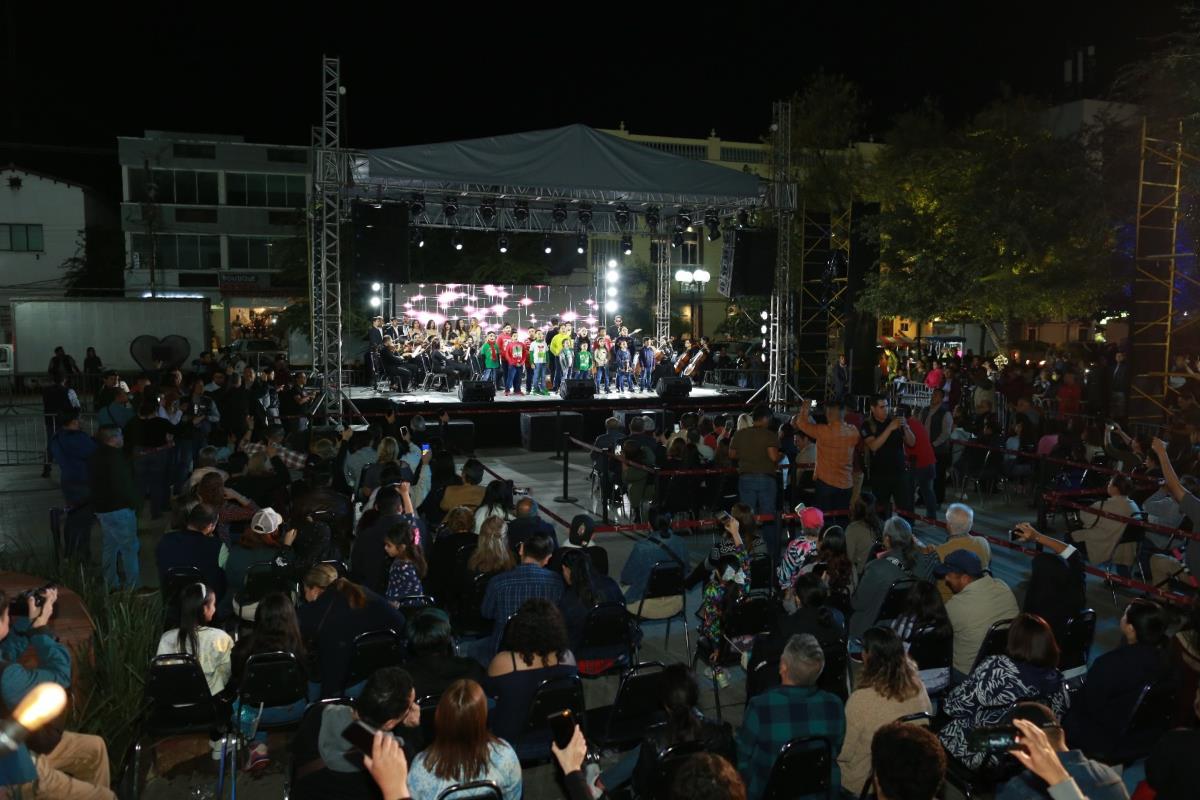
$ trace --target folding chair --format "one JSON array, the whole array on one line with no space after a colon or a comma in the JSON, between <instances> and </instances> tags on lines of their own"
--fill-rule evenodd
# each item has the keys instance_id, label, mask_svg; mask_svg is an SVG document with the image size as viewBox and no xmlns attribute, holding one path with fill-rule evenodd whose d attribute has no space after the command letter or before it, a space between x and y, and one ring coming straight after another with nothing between
<instances>
[{"instance_id":1,"label":"folding chair","mask_svg":"<svg viewBox=\"0 0 1200 800\"><path fill-rule=\"evenodd\" d=\"M979 665L982 660L990 656L1003 655L1007 654L1007 641L1009 629L1013 621L1012 619L997 621L991 625L982 642L972 666L972 672Z\"/></svg>"},{"instance_id":2,"label":"folding chair","mask_svg":"<svg viewBox=\"0 0 1200 800\"><path fill-rule=\"evenodd\" d=\"M647 727L660 721L663 715L661 708L661 676L665 666L660 662L643 662L623 672L613 704L589 710L587 714L588 729L591 734L591 741L604 748L626 749L641 741Z\"/></svg>"},{"instance_id":3,"label":"folding chair","mask_svg":"<svg viewBox=\"0 0 1200 800\"><path fill-rule=\"evenodd\" d=\"M826 737L799 737L789 741L781 749L773 765L765 788L761 796L762 800L791 800L809 795L819 795L830 796L833 791L833 772L834 756L831 743Z\"/></svg>"},{"instance_id":4,"label":"folding chair","mask_svg":"<svg viewBox=\"0 0 1200 800\"><path fill-rule=\"evenodd\" d=\"M685 567L676 561L659 561L654 564L647 579L646 586L635 617L639 624L643 621L654 621L643 616L645 601L651 599L679 596L681 603L680 611L665 618L667 624L664 639L664 648L669 640L672 621L677 618L682 621L687 658L690 663L692 656L687 620L686 585Z\"/></svg>"},{"instance_id":5,"label":"folding chair","mask_svg":"<svg viewBox=\"0 0 1200 800\"><path fill-rule=\"evenodd\" d=\"M345 688L365 680L377 670L384 667L401 665L406 657L404 641L392 628L361 633L353 641L349 670Z\"/></svg>"}]
</instances>

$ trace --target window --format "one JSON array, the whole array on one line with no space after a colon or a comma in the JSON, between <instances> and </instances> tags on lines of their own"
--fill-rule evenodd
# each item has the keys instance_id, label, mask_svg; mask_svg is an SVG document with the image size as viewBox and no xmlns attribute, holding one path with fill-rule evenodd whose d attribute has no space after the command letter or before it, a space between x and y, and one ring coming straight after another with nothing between
<instances>
[{"instance_id":1,"label":"window","mask_svg":"<svg viewBox=\"0 0 1200 800\"><path fill-rule=\"evenodd\" d=\"M178 208L174 210L174 217L176 222L191 223L214 223L218 222L218 214L216 209L190 208Z\"/></svg>"},{"instance_id":2,"label":"window","mask_svg":"<svg viewBox=\"0 0 1200 800\"><path fill-rule=\"evenodd\" d=\"M219 279L217 273L211 273L203 272L201 273L186 273L178 275L178 286L181 288L200 288L217 287L219 284Z\"/></svg>"},{"instance_id":3,"label":"window","mask_svg":"<svg viewBox=\"0 0 1200 800\"><path fill-rule=\"evenodd\" d=\"M271 261L270 257L272 240L264 237L240 237L230 236L228 245L229 255L229 269L267 270L271 268Z\"/></svg>"},{"instance_id":4,"label":"window","mask_svg":"<svg viewBox=\"0 0 1200 800\"><path fill-rule=\"evenodd\" d=\"M304 175L294 175L242 173L227 173L226 178L226 201L228 205L247 206L266 206L282 208L299 208L306 204L306 192Z\"/></svg>"},{"instance_id":5,"label":"window","mask_svg":"<svg viewBox=\"0 0 1200 800\"><path fill-rule=\"evenodd\" d=\"M220 269L220 248L219 237L215 235L157 234L155 240L157 247L157 268L188 270ZM133 234L131 238L131 267L135 269L149 269L151 255L146 234Z\"/></svg>"},{"instance_id":6,"label":"window","mask_svg":"<svg viewBox=\"0 0 1200 800\"><path fill-rule=\"evenodd\" d=\"M679 263L690 266L702 265L700 249L699 233L684 233L684 241L681 247L677 248L679 252Z\"/></svg>"},{"instance_id":7,"label":"window","mask_svg":"<svg viewBox=\"0 0 1200 800\"><path fill-rule=\"evenodd\" d=\"M176 158L188 158L211 159L215 159L215 145L211 144L179 143L173 144L173 153Z\"/></svg>"},{"instance_id":8,"label":"window","mask_svg":"<svg viewBox=\"0 0 1200 800\"><path fill-rule=\"evenodd\" d=\"M305 164L308 162L308 151L301 149L275 148L269 148L267 151L267 160L275 162Z\"/></svg>"},{"instance_id":9,"label":"window","mask_svg":"<svg viewBox=\"0 0 1200 800\"><path fill-rule=\"evenodd\" d=\"M0 224L0 251L25 252L44 252L43 226L39 224Z\"/></svg>"},{"instance_id":10,"label":"window","mask_svg":"<svg viewBox=\"0 0 1200 800\"><path fill-rule=\"evenodd\" d=\"M268 213L268 224L275 226L286 226L293 227L301 224L303 218L301 214L295 211L284 211L270 210Z\"/></svg>"},{"instance_id":11,"label":"window","mask_svg":"<svg viewBox=\"0 0 1200 800\"><path fill-rule=\"evenodd\" d=\"M218 205L217 179L217 173L208 171L176 170L154 169L148 177L144 169L129 168L129 198L131 202L147 202L152 200L167 204L187 204ZM154 190L152 199L150 188L152 184Z\"/></svg>"},{"instance_id":12,"label":"window","mask_svg":"<svg viewBox=\"0 0 1200 800\"><path fill-rule=\"evenodd\" d=\"M1038 328L1035 326L1028 326L1026 330L1026 341L1034 342L1038 340Z\"/></svg>"}]
</instances>

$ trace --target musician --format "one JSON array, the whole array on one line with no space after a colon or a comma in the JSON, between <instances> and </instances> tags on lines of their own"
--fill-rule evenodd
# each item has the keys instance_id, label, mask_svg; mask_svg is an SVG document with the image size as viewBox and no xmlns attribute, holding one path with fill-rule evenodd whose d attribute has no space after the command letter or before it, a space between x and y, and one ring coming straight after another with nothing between
<instances>
[{"instance_id":1,"label":"musician","mask_svg":"<svg viewBox=\"0 0 1200 800\"><path fill-rule=\"evenodd\" d=\"M702 336L697 344L694 344L687 354L688 362L680 374L689 377L693 383L698 386L702 385L705 373L709 369L711 356L708 337Z\"/></svg>"},{"instance_id":2,"label":"musician","mask_svg":"<svg viewBox=\"0 0 1200 800\"><path fill-rule=\"evenodd\" d=\"M401 347L389 336L384 336L381 352L381 361L384 373L387 377L393 389L400 391L408 391L413 384L414 368L401 357Z\"/></svg>"},{"instance_id":3,"label":"musician","mask_svg":"<svg viewBox=\"0 0 1200 800\"><path fill-rule=\"evenodd\" d=\"M381 349L383 345L383 330L384 320L382 316L376 314L371 321L371 326L367 332L368 346L363 358L367 368L368 385L373 385L383 373L379 358Z\"/></svg>"},{"instance_id":4,"label":"musician","mask_svg":"<svg viewBox=\"0 0 1200 800\"><path fill-rule=\"evenodd\" d=\"M623 328L623 319L621 315L616 315L613 319L613 323L608 326L606 330L606 335L612 340L617 340Z\"/></svg>"},{"instance_id":5,"label":"musician","mask_svg":"<svg viewBox=\"0 0 1200 800\"><path fill-rule=\"evenodd\" d=\"M447 388L453 389L457 380L469 380L471 375L470 367L465 364L449 358L442 352L440 339L435 337L432 341L430 356L431 370L436 374L444 374L447 379Z\"/></svg>"},{"instance_id":6,"label":"musician","mask_svg":"<svg viewBox=\"0 0 1200 800\"><path fill-rule=\"evenodd\" d=\"M616 371L616 382L617 392L632 391L633 383L634 354L629 351L627 339L620 339L613 352L613 358Z\"/></svg>"},{"instance_id":7,"label":"musician","mask_svg":"<svg viewBox=\"0 0 1200 800\"><path fill-rule=\"evenodd\" d=\"M480 325L478 318L472 317L469 322L467 334L470 339L473 339L476 344L483 342L484 338L484 334Z\"/></svg>"},{"instance_id":8,"label":"musician","mask_svg":"<svg viewBox=\"0 0 1200 800\"><path fill-rule=\"evenodd\" d=\"M394 316L388 325L384 326L382 331L384 335L390 337L394 343L399 343L404 331L400 318Z\"/></svg>"}]
</instances>

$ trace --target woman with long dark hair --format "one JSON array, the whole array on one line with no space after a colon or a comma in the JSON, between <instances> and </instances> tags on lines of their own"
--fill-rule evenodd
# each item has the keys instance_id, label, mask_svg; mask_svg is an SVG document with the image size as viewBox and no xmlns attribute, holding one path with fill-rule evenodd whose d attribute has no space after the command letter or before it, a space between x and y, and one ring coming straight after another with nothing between
<instances>
[{"instance_id":1,"label":"woman with long dark hair","mask_svg":"<svg viewBox=\"0 0 1200 800\"><path fill-rule=\"evenodd\" d=\"M347 686L353 642L356 636L366 632L388 629L403 631L405 622L403 616L384 599L367 588L340 577L332 565L321 563L310 568L301 581L304 603L297 612L301 633L306 646L316 657L315 666L319 673L320 697L333 697L342 695L357 696L365 680L352 686ZM319 676L309 676L315 681Z\"/></svg>"},{"instance_id":2,"label":"woman with long dark hair","mask_svg":"<svg viewBox=\"0 0 1200 800\"><path fill-rule=\"evenodd\" d=\"M917 581L905 596L903 611L891 622L891 627L906 644L911 643L919 632L924 634L929 642L940 643L934 652L943 651L948 655L953 642L953 630L940 593L935 585L927 581ZM919 675L928 692L939 692L949 684L950 668L948 659L946 664L926 667L918 662Z\"/></svg>"},{"instance_id":3,"label":"woman with long dark hair","mask_svg":"<svg viewBox=\"0 0 1200 800\"><path fill-rule=\"evenodd\" d=\"M303 670L306 663L306 653L299 630L295 607L290 597L277 591L267 595L256 605L253 629L234 645L231 657L231 676L228 685L235 689L240 686L248 659L254 655L273 652L292 653ZM252 709L261 724L283 724L297 721L302 717L308 698L302 698L291 705ZM250 743L247 768L252 770L268 765L269 759L266 731L258 730ZM238 719L240 707L234 703L234 720Z\"/></svg>"},{"instance_id":4,"label":"woman with long dark hair","mask_svg":"<svg viewBox=\"0 0 1200 800\"><path fill-rule=\"evenodd\" d=\"M431 745L414 758L408 777L408 786L413 798L436 798L450 786L481 780L492 781L499 787L504 800L519 800L522 794L522 772L519 759L511 745L488 731L487 697L479 684L472 680L460 679L451 684L443 694L436 709L434 723L437 734Z\"/></svg>"},{"instance_id":5,"label":"woman with long dark hair","mask_svg":"<svg viewBox=\"0 0 1200 800\"><path fill-rule=\"evenodd\" d=\"M845 614L849 614L851 597L857 584L857 575L853 564L848 557L845 533L840 526L831 526L822 533L812 570L824 583L830 594L831 602Z\"/></svg>"},{"instance_id":6,"label":"woman with long dark hair","mask_svg":"<svg viewBox=\"0 0 1200 800\"><path fill-rule=\"evenodd\" d=\"M481 529L484 521L490 517L497 517L507 522L515 518L512 487L508 481L496 479L489 482L475 514L476 528Z\"/></svg>"},{"instance_id":7,"label":"woman with long dark hair","mask_svg":"<svg viewBox=\"0 0 1200 800\"><path fill-rule=\"evenodd\" d=\"M619 648L615 653L609 648L602 651L583 652L581 648L585 624L589 611L600 603L615 602L624 605L625 599L618 584L611 578L595 571L590 555L582 548L564 549L561 560L562 573L566 586L558 605L563 616L571 649L580 662L596 659L609 659L620 653Z\"/></svg>"},{"instance_id":8,"label":"woman with long dark hair","mask_svg":"<svg viewBox=\"0 0 1200 800\"><path fill-rule=\"evenodd\" d=\"M210 625L216 613L216 594L202 583L196 583L183 588L180 597L180 614L177 627L165 632L160 638L156 655L185 654L195 657L204 673L210 692L215 695L222 691L229 680L231 669L230 655L233 648L233 640L225 631Z\"/></svg>"},{"instance_id":9,"label":"woman with long dark hair","mask_svg":"<svg viewBox=\"0 0 1200 800\"><path fill-rule=\"evenodd\" d=\"M921 712L933 712L930 699L918 675L917 666L906 653L903 641L890 629L875 627L863 632L863 666L856 685L845 706L846 734L841 752L838 757L843 789L857 796L861 791L870 771L872 737L879 728L903 716Z\"/></svg>"}]
</instances>

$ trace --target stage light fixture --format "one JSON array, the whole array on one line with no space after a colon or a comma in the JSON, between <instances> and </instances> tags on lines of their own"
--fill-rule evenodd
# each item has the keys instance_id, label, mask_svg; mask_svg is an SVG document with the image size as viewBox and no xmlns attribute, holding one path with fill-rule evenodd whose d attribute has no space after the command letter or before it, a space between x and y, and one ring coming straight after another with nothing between
<instances>
[{"instance_id":1,"label":"stage light fixture","mask_svg":"<svg viewBox=\"0 0 1200 800\"><path fill-rule=\"evenodd\" d=\"M423 194L418 193L412 195L409 205L410 218L418 217L424 213L425 209L425 203Z\"/></svg>"},{"instance_id":2,"label":"stage light fixture","mask_svg":"<svg viewBox=\"0 0 1200 800\"><path fill-rule=\"evenodd\" d=\"M704 223L708 230L707 237L709 241L715 241L721 238L720 221L716 209L708 209L705 213Z\"/></svg>"},{"instance_id":3,"label":"stage light fixture","mask_svg":"<svg viewBox=\"0 0 1200 800\"><path fill-rule=\"evenodd\" d=\"M545 236L543 244L543 249L545 254L552 254L552 241L550 236Z\"/></svg>"},{"instance_id":4,"label":"stage light fixture","mask_svg":"<svg viewBox=\"0 0 1200 800\"><path fill-rule=\"evenodd\" d=\"M627 256L632 255L633 249L633 242L631 236L626 235L622 237L620 245L622 253Z\"/></svg>"},{"instance_id":5,"label":"stage light fixture","mask_svg":"<svg viewBox=\"0 0 1200 800\"><path fill-rule=\"evenodd\" d=\"M606 296L610 298L615 298L618 293L617 287L613 285L609 285L606 289Z\"/></svg>"},{"instance_id":6,"label":"stage light fixture","mask_svg":"<svg viewBox=\"0 0 1200 800\"><path fill-rule=\"evenodd\" d=\"M369 305L373 308L379 308L382 302L381 298L377 296L371 296L369 300Z\"/></svg>"},{"instance_id":7,"label":"stage light fixture","mask_svg":"<svg viewBox=\"0 0 1200 800\"><path fill-rule=\"evenodd\" d=\"M607 300L604 307L606 313L611 314L615 314L619 308L619 303L615 300Z\"/></svg>"},{"instance_id":8,"label":"stage light fixture","mask_svg":"<svg viewBox=\"0 0 1200 800\"><path fill-rule=\"evenodd\" d=\"M452 243L455 250L459 251L463 250L464 244L461 232L456 230L452 236Z\"/></svg>"},{"instance_id":9,"label":"stage light fixture","mask_svg":"<svg viewBox=\"0 0 1200 800\"><path fill-rule=\"evenodd\" d=\"M684 228L680 225L676 225L672 236L671 243L671 248L678 248L684 244Z\"/></svg>"},{"instance_id":10,"label":"stage light fixture","mask_svg":"<svg viewBox=\"0 0 1200 800\"><path fill-rule=\"evenodd\" d=\"M517 201L513 210L513 217L517 222L522 223L526 222L529 217L529 212L528 203L525 201Z\"/></svg>"},{"instance_id":11,"label":"stage light fixture","mask_svg":"<svg viewBox=\"0 0 1200 800\"><path fill-rule=\"evenodd\" d=\"M567 210L564 204L557 204L552 211L552 219L555 224L560 225L564 224L567 217Z\"/></svg>"},{"instance_id":12,"label":"stage light fixture","mask_svg":"<svg viewBox=\"0 0 1200 800\"><path fill-rule=\"evenodd\" d=\"M623 204L617 206L615 213L615 219L619 228L624 228L630 222L630 212L628 206Z\"/></svg>"},{"instance_id":13,"label":"stage light fixture","mask_svg":"<svg viewBox=\"0 0 1200 800\"><path fill-rule=\"evenodd\" d=\"M760 330L761 334L765 336L767 334L768 330L768 326L764 324L764 325L761 326Z\"/></svg>"},{"instance_id":14,"label":"stage light fixture","mask_svg":"<svg viewBox=\"0 0 1200 800\"><path fill-rule=\"evenodd\" d=\"M678 221L685 227L690 227L692 224L692 210L688 208L680 208L677 213Z\"/></svg>"},{"instance_id":15,"label":"stage light fixture","mask_svg":"<svg viewBox=\"0 0 1200 800\"><path fill-rule=\"evenodd\" d=\"M412 227L410 230L410 243L421 249L424 245L423 230L419 227Z\"/></svg>"},{"instance_id":16,"label":"stage light fixture","mask_svg":"<svg viewBox=\"0 0 1200 800\"><path fill-rule=\"evenodd\" d=\"M577 218L581 227L585 228L590 225L592 217L592 207L589 205L585 205L580 207L577 213Z\"/></svg>"},{"instance_id":17,"label":"stage light fixture","mask_svg":"<svg viewBox=\"0 0 1200 800\"><path fill-rule=\"evenodd\" d=\"M371 290L374 292L379 292L382 287L380 283L374 282L371 286Z\"/></svg>"},{"instance_id":18,"label":"stage light fixture","mask_svg":"<svg viewBox=\"0 0 1200 800\"><path fill-rule=\"evenodd\" d=\"M611 270L615 269L618 265L617 260L610 258L607 262L607 269Z\"/></svg>"},{"instance_id":19,"label":"stage light fixture","mask_svg":"<svg viewBox=\"0 0 1200 800\"><path fill-rule=\"evenodd\" d=\"M769 312L765 310L764 310L760 312L760 316L762 320L767 320L769 317Z\"/></svg>"},{"instance_id":20,"label":"stage light fixture","mask_svg":"<svg viewBox=\"0 0 1200 800\"><path fill-rule=\"evenodd\" d=\"M681 283L691 283L693 280L693 274L691 271L684 269L680 269L676 271L674 278Z\"/></svg>"},{"instance_id":21,"label":"stage light fixture","mask_svg":"<svg viewBox=\"0 0 1200 800\"><path fill-rule=\"evenodd\" d=\"M507 254L509 247L509 240L507 236L501 235L498 240L498 249L501 254Z\"/></svg>"},{"instance_id":22,"label":"stage light fixture","mask_svg":"<svg viewBox=\"0 0 1200 800\"><path fill-rule=\"evenodd\" d=\"M577 254L585 254L588 246L588 237L586 232L580 231L577 235Z\"/></svg>"},{"instance_id":23,"label":"stage light fixture","mask_svg":"<svg viewBox=\"0 0 1200 800\"><path fill-rule=\"evenodd\" d=\"M738 229L746 229L749 225L749 213L746 209L742 209L737 212L736 223Z\"/></svg>"},{"instance_id":24,"label":"stage light fixture","mask_svg":"<svg viewBox=\"0 0 1200 800\"><path fill-rule=\"evenodd\" d=\"M610 268L606 273L605 278L606 282L611 283L617 283L619 280L619 272L614 268Z\"/></svg>"},{"instance_id":25,"label":"stage light fixture","mask_svg":"<svg viewBox=\"0 0 1200 800\"><path fill-rule=\"evenodd\" d=\"M443 202L443 215L449 219L453 219L458 214L458 204L456 199L452 198L446 198Z\"/></svg>"},{"instance_id":26,"label":"stage light fixture","mask_svg":"<svg viewBox=\"0 0 1200 800\"><path fill-rule=\"evenodd\" d=\"M488 198L481 201L480 206L480 215L485 224L489 225L493 223L496 217L496 207L494 199Z\"/></svg>"},{"instance_id":27,"label":"stage light fixture","mask_svg":"<svg viewBox=\"0 0 1200 800\"><path fill-rule=\"evenodd\" d=\"M702 269L698 269L693 272L693 281L700 283L706 283L711 280L711 274L706 270Z\"/></svg>"},{"instance_id":28,"label":"stage light fixture","mask_svg":"<svg viewBox=\"0 0 1200 800\"><path fill-rule=\"evenodd\" d=\"M644 217L647 228L651 230L656 230L660 222L660 209L656 206L648 206L645 212Z\"/></svg>"}]
</instances>

